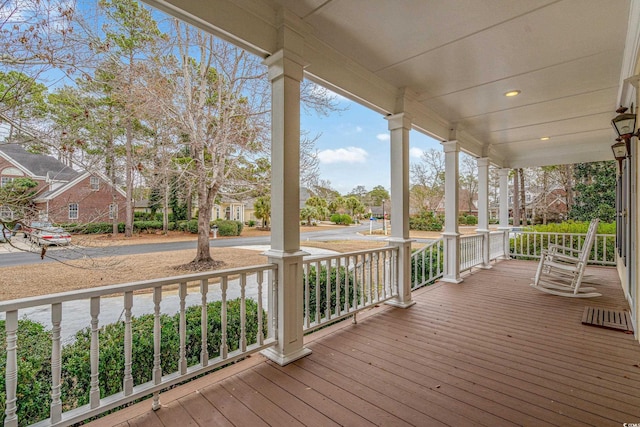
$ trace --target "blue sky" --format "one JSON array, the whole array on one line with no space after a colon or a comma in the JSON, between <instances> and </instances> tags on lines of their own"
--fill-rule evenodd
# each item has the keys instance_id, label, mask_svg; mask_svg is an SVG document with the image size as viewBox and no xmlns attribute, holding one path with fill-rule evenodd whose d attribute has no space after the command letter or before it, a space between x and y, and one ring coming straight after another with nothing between
<instances>
[{"instance_id":1,"label":"blue sky","mask_svg":"<svg viewBox=\"0 0 640 427\"><path fill-rule=\"evenodd\" d=\"M368 191L377 185L381 185L390 190L390 149L388 123L383 116L356 103L338 96L339 107L345 111L334 112L327 116L309 115L302 112L301 121L301 128L309 132L309 138L321 132L320 138L316 142L320 164L320 178L330 181L333 188L342 194L349 193L355 186L364 185ZM442 149L438 141L416 131L410 131L410 150L411 162L418 161L422 152L431 148Z\"/></svg>"}]
</instances>

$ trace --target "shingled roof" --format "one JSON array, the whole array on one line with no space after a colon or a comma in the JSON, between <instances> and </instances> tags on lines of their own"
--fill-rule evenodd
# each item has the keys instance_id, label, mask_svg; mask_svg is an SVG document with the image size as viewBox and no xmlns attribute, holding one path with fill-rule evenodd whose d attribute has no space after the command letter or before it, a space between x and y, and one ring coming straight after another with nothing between
<instances>
[{"instance_id":1,"label":"shingled roof","mask_svg":"<svg viewBox=\"0 0 640 427\"><path fill-rule=\"evenodd\" d=\"M46 155L38 154L34 154L27 151L19 144L0 144L0 152L10 159L14 164L18 165L34 177L45 179L60 181L70 181L78 177L81 173L64 164L53 157Z\"/></svg>"}]
</instances>

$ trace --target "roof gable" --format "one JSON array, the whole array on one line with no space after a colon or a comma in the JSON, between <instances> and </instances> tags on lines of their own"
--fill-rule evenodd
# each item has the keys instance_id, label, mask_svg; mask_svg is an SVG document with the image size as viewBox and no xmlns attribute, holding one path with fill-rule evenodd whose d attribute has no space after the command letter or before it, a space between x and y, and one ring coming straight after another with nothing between
<instances>
[{"instance_id":1,"label":"roof gable","mask_svg":"<svg viewBox=\"0 0 640 427\"><path fill-rule=\"evenodd\" d=\"M20 144L0 144L0 154L10 162L33 178L45 179L59 181L70 181L78 177L80 173L51 156L38 154L29 153Z\"/></svg>"}]
</instances>

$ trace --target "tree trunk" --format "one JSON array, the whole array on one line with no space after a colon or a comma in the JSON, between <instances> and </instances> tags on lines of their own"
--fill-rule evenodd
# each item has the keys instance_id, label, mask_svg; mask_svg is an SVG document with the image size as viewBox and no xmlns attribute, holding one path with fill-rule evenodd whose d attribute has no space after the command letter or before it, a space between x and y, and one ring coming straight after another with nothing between
<instances>
[{"instance_id":1,"label":"tree trunk","mask_svg":"<svg viewBox=\"0 0 640 427\"><path fill-rule=\"evenodd\" d=\"M204 263L213 261L210 250L210 242L209 238L210 232L210 226L211 212L215 198L217 194L217 188L212 188L210 189L206 187L206 181L203 179L198 182L198 203L199 208L198 223L198 230L197 253L193 263Z\"/></svg>"},{"instance_id":2,"label":"tree trunk","mask_svg":"<svg viewBox=\"0 0 640 427\"><path fill-rule=\"evenodd\" d=\"M170 189L170 180L165 176L164 185L163 210L163 232L165 235L168 234L168 225L169 221L168 214L169 205Z\"/></svg>"},{"instance_id":3,"label":"tree trunk","mask_svg":"<svg viewBox=\"0 0 640 427\"><path fill-rule=\"evenodd\" d=\"M133 225L133 157L132 153L133 125L130 117L126 125L126 159L125 163L126 167L126 204L125 227L125 237L132 237Z\"/></svg>"}]
</instances>

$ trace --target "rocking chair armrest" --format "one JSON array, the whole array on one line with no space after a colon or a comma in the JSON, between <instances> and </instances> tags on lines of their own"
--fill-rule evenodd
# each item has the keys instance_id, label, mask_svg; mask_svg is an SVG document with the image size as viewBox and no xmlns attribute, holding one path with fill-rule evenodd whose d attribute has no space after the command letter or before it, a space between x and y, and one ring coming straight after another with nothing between
<instances>
[{"instance_id":1,"label":"rocking chair armrest","mask_svg":"<svg viewBox=\"0 0 640 427\"><path fill-rule=\"evenodd\" d=\"M582 251L571 247L570 247L554 244L550 244L547 249L550 252L554 254L558 252L558 251L575 253L577 254L581 252Z\"/></svg>"},{"instance_id":2,"label":"rocking chair armrest","mask_svg":"<svg viewBox=\"0 0 640 427\"><path fill-rule=\"evenodd\" d=\"M541 255L542 253L542 257L550 257L550 259L557 260L565 262L576 263L580 261L578 257L564 254L550 251L548 250L542 250Z\"/></svg>"}]
</instances>

